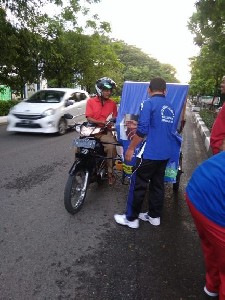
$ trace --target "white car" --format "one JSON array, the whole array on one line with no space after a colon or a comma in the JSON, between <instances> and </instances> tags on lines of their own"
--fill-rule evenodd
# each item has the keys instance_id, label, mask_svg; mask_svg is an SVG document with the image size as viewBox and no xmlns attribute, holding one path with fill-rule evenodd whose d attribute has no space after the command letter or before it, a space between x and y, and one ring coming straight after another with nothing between
<instances>
[{"instance_id":1,"label":"white car","mask_svg":"<svg viewBox=\"0 0 225 300\"><path fill-rule=\"evenodd\" d=\"M68 127L72 125L75 121L65 119L63 114L68 113L78 117L84 116L85 112L86 104L89 94L83 90L67 88L47 88L49 89L40 90L35 93L29 98L12 107L7 117L8 126L7 127L7 131L16 132L46 133L57 133L61 135L65 134Z\"/></svg>"}]
</instances>

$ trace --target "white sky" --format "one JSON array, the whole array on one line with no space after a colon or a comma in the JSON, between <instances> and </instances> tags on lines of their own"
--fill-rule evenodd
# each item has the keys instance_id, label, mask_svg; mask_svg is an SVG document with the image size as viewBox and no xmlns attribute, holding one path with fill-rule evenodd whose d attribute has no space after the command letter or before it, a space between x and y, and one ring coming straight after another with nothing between
<instances>
[{"instance_id":1,"label":"white sky","mask_svg":"<svg viewBox=\"0 0 225 300\"><path fill-rule=\"evenodd\" d=\"M133 45L139 48L144 52L151 55L151 57L155 58L162 63L168 63L175 67L177 71L177 78L183 83L189 82L190 78L189 58L198 54L199 48L193 44L193 37L187 28L187 23L192 14L196 11L194 4L197 0L108 0L101 0L100 4L91 4L91 11L98 13L102 21L106 21L110 23L112 30L111 37L122 40L129 45Z\"/></svg>"}]
</instances>

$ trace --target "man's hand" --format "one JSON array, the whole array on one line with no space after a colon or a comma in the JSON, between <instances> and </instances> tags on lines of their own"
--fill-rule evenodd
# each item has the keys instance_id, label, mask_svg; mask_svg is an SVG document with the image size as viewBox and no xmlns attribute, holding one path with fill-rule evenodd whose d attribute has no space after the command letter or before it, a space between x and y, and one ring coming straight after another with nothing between
<instances>
[{"instance_id":1,"label":"man's hand","mask_svg":"<svg viewBox=\"0 0 225 300\"><path fill-rule=\"evenodd\" d=\"M128 148L125 154L125 160L127 161L131 161L134 153L134 149L130 149Z\"/></svg>"},{"instance_id":2,"label":"man's hand","mask_svg":"<svg viewBox=\"0 0 225 300\"><path fill-rule=\"evenodd\" d=\"M130 121L126 121L125 124L127 127L127 128L134 129L135 128L136 130L138 122L134 120L128 120Z\"/></svg>"},{"instance_id":3,"label":"man's hand","mask_svg":"<svg viewBox=\"0 0 225 300\"><path fill-rule=\"evenodd\" d=\"M135 133L128 148L125 154L125 160L127 161L131 161L135 150L137 145L144 139L136 134Z\"/></svg>"},{"instance_id":4,"label":"man's hand","mask_svg":"<svg viewBox=\"0 0 225 300\"><path fill-rule=\"evenodd\" d=\"M93 118L89 117L87 117L87 121L93 123L94 123L100 126L101 128L103 124L104 126L106 122L103 120L97 120Z\"/></svg>"}]
</instances>

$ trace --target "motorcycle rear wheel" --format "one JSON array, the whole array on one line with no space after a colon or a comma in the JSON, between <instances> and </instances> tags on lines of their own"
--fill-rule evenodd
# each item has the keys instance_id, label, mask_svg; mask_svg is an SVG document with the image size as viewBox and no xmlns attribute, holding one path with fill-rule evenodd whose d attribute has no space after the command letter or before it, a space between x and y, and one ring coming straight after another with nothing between
<instances>
[{"instance_id":1,"label":"motorcycle rear wheel","mask_svg":"<svg viewBox=\"0 0 225 300\"><path fill-rule=\"evenodd\" d=\"M66 209L70 214L74 214L78 212L81 208L82 207L85 200L86 195L89 181L89 172L83 168L79 168L72 173L74 174L70 174L67 181L64 192L64 205Z\"/></svg>"},{"instance_id":2,"label":"motorcycle rear wheel","mask_svg":"<svg viewBox=\"0 0 225 300\"><path fill-rule=\"evenodd\" d=\"M177 182L173 183L173 191L177 192L179 190L180 182L180 178L182 173L181 169L180 171L179 169L176 177L176 181Z\"/></svg>"}]
</instances>

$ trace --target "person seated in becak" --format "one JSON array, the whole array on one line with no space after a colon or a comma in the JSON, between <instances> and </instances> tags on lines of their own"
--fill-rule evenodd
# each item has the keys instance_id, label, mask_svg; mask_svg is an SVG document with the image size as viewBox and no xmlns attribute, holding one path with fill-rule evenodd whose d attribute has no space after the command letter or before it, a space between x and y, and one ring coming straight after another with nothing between
<instances>
[{"instance_id":1,"label":"person seated in becak","mask_svg":"<svg viewBox=\"0 0 225 300\"><path fill-rule=\"evenodd\" d=\"M109 116L116 118L117 116L117 108L116 104L110 97L114 88L116 87L116 83L112 79L104 77L97 80L95 85L96 93L97 93L96 97L89 98L87 102L85 115L88 121L96 124L101 127L105 125ZM115 179L113 175L113 171L114 159L117 155L116 150L116 146L112 144L103 144L107 157L112 159L107 159L108 173L108 180L110 185L114 184ZM111 143L115 143L116 139L110 130L99 134L98 137L101 142Z\"/></svg>"}]
</instances>

